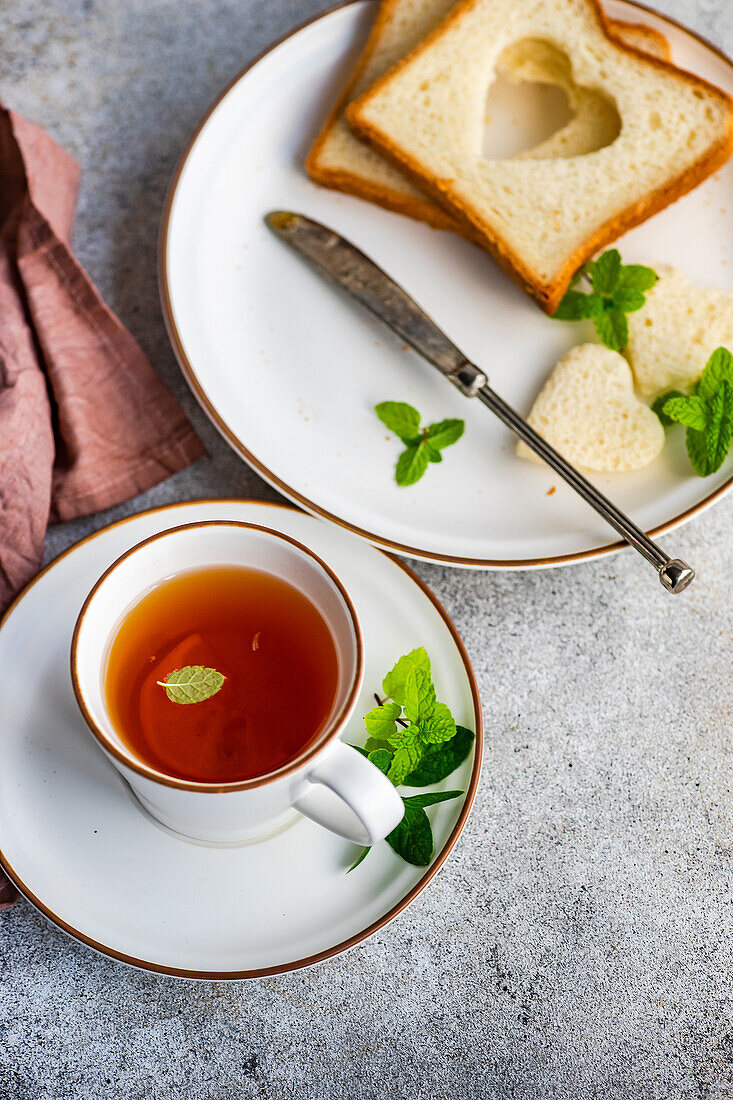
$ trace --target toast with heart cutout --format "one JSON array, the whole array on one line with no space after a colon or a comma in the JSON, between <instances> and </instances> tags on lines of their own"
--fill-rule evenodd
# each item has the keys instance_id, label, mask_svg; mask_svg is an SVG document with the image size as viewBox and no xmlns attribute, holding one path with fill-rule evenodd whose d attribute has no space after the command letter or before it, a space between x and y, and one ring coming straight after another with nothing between
<instances>
[{"instance_id":1,"label":"toast with heart cutout","mask_svg":"<svg viewBox=\"0 0 733 1100\"><path fill-rule=\"evenodd\" d=\"M620 472L640 469L652 462L662 450L665 440L664 430L656 414L634 394L632 370L622 355L599 344L587 344L574 347L556 366L540 392L527 419L529 424L574 465L598 472ZM516 450L519 456L541 462L525 444L519 443Z\"/></svg>"},{"instance_id":2,"label":"toast with heart cutout","mask_svg":"<svg viewBox=\"0 0 733 1100\"><path fill-rule=\"evenodd\" d=\"M733 292L696 286L680 271L672 267L659 270L659 280L646 297L646 304L637 312L628 315L629 342L625 353L631 364L639 391L643 394L653 396L674 389L688 390L699 378L712 352L721 345L733 353Z\"/></svg>"},{"instance_id":3,"label":"toast with heart cutout","mask_svg":"<svg viewBox=\"0 0 733 1100\"><path fill-rule=\"evenodd\" d=\"M354 134L345 116L345 108L391 68L443 20L456 0L382 0L374 23L352 75L316 139L306 161L307 172L316 182L351 194L442 229L448 229L471 238L474 234L468 223L452 215L365 142ZM544 155L551 155L555 147L566 155L579 155L607 144L617 135L618 116L603 96L585 93L575 85L567 67L554 65L541 48L505 58L502 74L511 82L531 81L564 89L574 117L544 145ZM610 33L623 42L653 56L670 59L668 40L658 31L645 25L613 20L609 24Z\"/></svg>"},{"instance_id":4,"label":"toast with heart cutout","mask_svg":"<svg viewBox=\"0 0 733 1100\"><path fill-rule=\"evenodd\" d=\"M603 246L688 192L728 159L733 149L733 100L710 83L614 40L597 0L462 0L427 38L346 109L353 128L460 219L470 222L474 235L549 314L555 311L577 268ZM486 160L480 150L486 94L506 49L537 39L556 50L559 64L569 64L575 86L601 92L619 112L620 132L612 144L590 153L535 160L531 156Z\"/></svg>"}]
</instances>

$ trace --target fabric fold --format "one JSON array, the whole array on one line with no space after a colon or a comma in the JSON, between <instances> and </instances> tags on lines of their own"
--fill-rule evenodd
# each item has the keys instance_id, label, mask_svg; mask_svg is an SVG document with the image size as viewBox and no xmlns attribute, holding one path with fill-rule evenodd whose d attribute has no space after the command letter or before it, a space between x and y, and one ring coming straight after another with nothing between
<instances>
[{"instance_id":1,"label":"fabric fold","mask_svg":"<svg viewBox=\"0 0 733 1100\"><path fill-rule=\"evenodd\" d=\"M75 518L113 506L150 488L204 454L204 448L185 415L131 334L102 300L93 283L70 249L79 177L79 166L41 127L0 106L0 615L41 565L47 523ZM18 892L0 873L0 909L12 903Z\"/></svg>"}]
</instances>

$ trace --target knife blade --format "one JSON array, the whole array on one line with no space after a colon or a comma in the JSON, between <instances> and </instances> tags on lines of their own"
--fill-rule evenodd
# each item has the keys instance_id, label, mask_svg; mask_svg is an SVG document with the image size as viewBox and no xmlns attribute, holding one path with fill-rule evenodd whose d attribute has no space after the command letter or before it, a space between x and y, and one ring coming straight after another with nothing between
<instances>
[{"instance_id":1,"label":"knife blade","mask_svg":"<svg viewBox=\"0 0 733 1100\"><path fill-rule=\"evenodd\" d=\"M477 398L487 407L580 495L630 545L654 566L664 589L674 594L684 591L695 577L694 569L679 559L672 559L643 531L541 436L490 387L486 374L471 362L407 292L352 243L331 229L301 214L277 209L265 215L265 223L280 238L288 243L327 279L358 301L430 363L466 397Z\"/></svg>"}]
</instances>

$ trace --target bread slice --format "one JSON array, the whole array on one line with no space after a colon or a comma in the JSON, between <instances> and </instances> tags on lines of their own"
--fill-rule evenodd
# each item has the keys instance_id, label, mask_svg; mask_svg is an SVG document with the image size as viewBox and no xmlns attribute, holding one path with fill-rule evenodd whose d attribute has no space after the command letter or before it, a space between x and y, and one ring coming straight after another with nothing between
<instances>
[{"instance_id":1,"label":"bread slice","mask_svg":"<svg viewBox=\"0 0 733 1100\"><path fill-rule=\"evenodd\" d=\"M613 19L606 17L606 29L610 35L622 44L637 50L647 55L671 62L671 52L668 40L662 32L648 25Z\"/></svg>"},{"instance_id":2,"label":"bread slice","mask_svg":"<svg viewBox=\"0 0 733 1100\"><path fill-rule=\"evenodd\" d=\"M576 269L600 248L694 187L729 158L733 147L733 100L711 84L612 39L598 0L463 0L428 37L346 110L351 125L459 217L469 221L480 241L549 314L555 311ZM536 160L531 157L486 160L480 150L486 92L506 48L537 38L556 50L559 64L570 64L574 84L603 94L617 109L622 128L613 144L584 155Z\"/></svg>"},{"instance_id":3,"label":"bread slice","mask_svg":"<svg viewBox=\"0 0 733 1100\"><path fill-rule=\"evenodd\" d=\"M716 348L723 346L733 353L733 292L695 286L681 271L671 267L659 271L660 279L647 296L646 305L639 311L629 315L629 341L626 354L631 364L639 391L646 395L655 395L675 388L686 390L698 380L711 354Z\"/></svg>"},{"instance_id":4,"label":"bread slice","mask_svg":"<svg viewBox=\"0 0 733 1100\"><path fill-rule=\"evenodd\" d=\"M635 471L647 465L661 452L665 439L664 430L657 416L634 395L632 374L628 363L621 355L599 344L587 344L574 347L556 366L534 403L527 421L573 465L600 472ZM518 456L539 461L525 444L519 442L517 449Z\"/></svg>"},{"instance_id":5,"label":"bread slice","mask_svg":"<svg viewBox=\"0 0 733 1100\"><path fill-rule=\"evenodd\" d=\"M472 237L473 232L468 223L450 214L428 195L410 182L405 175L354 134L346 118L346 107L420 42L449 12L456 0L382 0L376 19L351 77L321 130L306 160L307 171L316 182L349 193L441 228ZM577 97L575 84L555 68L545 71L539 61L528 58L524 68L506 75L510 78L536 80L547 84L560 83L567 93L577 117L563 131L568 146L575 141L578 153L606 145L608 138L608 119L604 112L598 120L594 108L602 97ZM609 23L610 32L620 40L653 56L669 59L669 45L664 35L648 26L614 20Z\"/></svg>"},{"instance_id":6,"label":"bread slice","mask_svg":"<svg viewBox=\"0 0 733 1100\"><path fill-rule=\"evenodd\" d=\"M411 50L448 14L456 0L382 0L369 36L352 75L319 134L306 160L306 170L316 182L369 199L398 212L408 214L439 228L470 232L466 224L457 219L410 182L401 172L367 144L354 135L345 115L345 108Z\"/></svg>"}]
</instances>

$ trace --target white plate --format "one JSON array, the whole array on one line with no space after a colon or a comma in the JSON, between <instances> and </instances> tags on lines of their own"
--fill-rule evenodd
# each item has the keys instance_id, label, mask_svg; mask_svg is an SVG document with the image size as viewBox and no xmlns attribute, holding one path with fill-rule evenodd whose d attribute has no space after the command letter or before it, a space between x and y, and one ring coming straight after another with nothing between
<instances>
[{"instance_id":1,"label":"white plate","mask_svg":"<svg viewBox=\"0 0 733 1100\"><path fill-rule=\"evenodd\" d=\"M176 505L135 516L89 537L56 560L14 603L0 628L0 667L17 690L5 692L0 750L0 862L22 891L46 916L73 936L107 955L143 968L190 978L244 978L285 971L321 961L366 938L408 905L440 867L464 826L478 781L482 743L480 706L474 676L462 644L442 607L406 567L347 534L288 507L240 500ZM345 872L359 849L302 818L277 836L250 846L222 848L202 846L175 837L143 815L115 770L94 743L77 708L69 676L69 641L81 604L96 579L121 553L151 534L182 523L223 518L261 523L299 538L325 559L349 588L363 628L366 660L364 686L356 714L365 713L386 669L399 655L422 643L431 655L438 694L450 704L458 722L478 731L475 751L441 787L467 791L465 797L436 806L431 812L437 853L428 869L403 863L384 842L376 847L352 875ZM355 717L346 739L362 744L363 726Z\"/></svg>"},{"instance_id":2,"label":"white plate","mask_svg":"<svg viewBox=\"0 0 733 1100\"><path fill-rule=\"evenodd\" d=\"M593 557L617 547L604 523L548 470L515 458L512 436L482 407L463 398L367 314L321 280L262 226L264 212L279 207L300 211L329 224L359 245L411 292L470 358L486 369L497 391L526 414L554 362L582 337L581 327L553 323L478 249L448 233L435 231L363 201L313 185L304 174L303 158L374 10L371 3L361 0L323 16L281 42L237 79L208 114L184 157L171 192L161 245L161 286L169 330L182 367L198 399L236 451L287 497L379 545L424 560L490 568L534 567ZM733 161L698 189L622 239L623 258L650 264L674 263L702 283L733 289L733 166ZM644 528L658 532L677 526L730 488L733 458L709 479L693 475L679 437L648 469L633 474L599 475L595 482ZM391 478L399 445L390 440L371 408L381 400L408 400L429 420L455 416L467 420L466 436L415 487L400 490ZM675 61L733 93L733 64L688 31L622 0L609 0L610 16L648 22L667 35Z\"/></svg>"}]
</instances>

